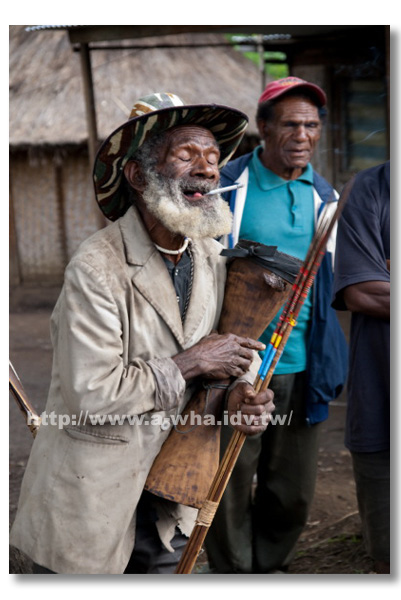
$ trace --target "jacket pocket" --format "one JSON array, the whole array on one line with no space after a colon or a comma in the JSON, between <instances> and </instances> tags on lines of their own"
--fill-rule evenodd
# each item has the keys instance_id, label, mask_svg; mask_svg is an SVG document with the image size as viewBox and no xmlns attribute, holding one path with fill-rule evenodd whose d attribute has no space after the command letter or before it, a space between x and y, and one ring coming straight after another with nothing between
<instances>
[{"instance_id":1,"label":"jacket pocket","mask_svg":"<svg viewBox=\"0 0 401 600\"><path fill-rule=\"evenodd\" d=\"M93 428L90 429L86 427L74 426L68 426L63 428L67 435L72 438L81 441L103 445L122 445L130 443L127 437L121 435L104 432L98 430L94 431Z\"/></svg>"}]
</instances>

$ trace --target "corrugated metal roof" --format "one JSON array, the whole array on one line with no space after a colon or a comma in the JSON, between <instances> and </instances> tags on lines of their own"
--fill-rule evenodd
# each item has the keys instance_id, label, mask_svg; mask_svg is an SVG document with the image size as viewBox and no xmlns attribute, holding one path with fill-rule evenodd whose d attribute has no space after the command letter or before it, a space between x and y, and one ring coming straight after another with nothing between
<instances>
[{"instance_id":1,"label":"corrugated metal roof","mask_svg":"<svg viewBox=\"0 0 401 600\"><path fill-rule=\"evenodd\" d=\"M28 32L34 31L51 30L62 30L80 27L82 27L82 25L38 25L34 26L29 26L24 29Z\"/></svg>"}]
</instances>

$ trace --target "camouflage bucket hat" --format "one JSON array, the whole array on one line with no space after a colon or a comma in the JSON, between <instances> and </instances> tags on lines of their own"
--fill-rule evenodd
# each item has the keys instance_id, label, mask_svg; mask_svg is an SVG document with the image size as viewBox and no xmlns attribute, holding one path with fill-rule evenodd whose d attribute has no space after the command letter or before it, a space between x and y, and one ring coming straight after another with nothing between
<instances>
[{"instance_id":1,"label":"camouflage bucket hat","mask_svg":"<svg viewBox=\"0 0 401 600\"><path fill-rule=\"evenodd\" d=\"M93 174L96 198L100 208L107 218L114 221L125 213L130 204L123 192L123 170L125 165L139 147L149 138L175 126L191 124L206 128L212 132L220 147L221 154L219 168L225 165L238 147L248 123L248 118L244 113L232 108L215 104L205 105L185 105L177 95L166 93L156 93L139 99L134 105L129 120L116 129L105 141L100 148L95 159Z\"/></svg>"}]
</instances>

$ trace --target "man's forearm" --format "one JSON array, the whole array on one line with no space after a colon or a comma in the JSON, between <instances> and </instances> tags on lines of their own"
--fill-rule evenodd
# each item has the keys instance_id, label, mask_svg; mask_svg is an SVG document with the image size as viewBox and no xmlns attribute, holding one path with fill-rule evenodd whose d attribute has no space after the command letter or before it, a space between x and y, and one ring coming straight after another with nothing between
<instances>
[{"instance_id":1,"label":"man's forearm","mask_svg":"<svg viewBox=\"0 0 401 600\"><path fill-rule=\"evenodd\" d=\"M356 312L377 318L390 321L390 282L378 281L369 281L349 286L344 291L344 300L347 307L351 312Z\"/></svg>"}]
</instances>

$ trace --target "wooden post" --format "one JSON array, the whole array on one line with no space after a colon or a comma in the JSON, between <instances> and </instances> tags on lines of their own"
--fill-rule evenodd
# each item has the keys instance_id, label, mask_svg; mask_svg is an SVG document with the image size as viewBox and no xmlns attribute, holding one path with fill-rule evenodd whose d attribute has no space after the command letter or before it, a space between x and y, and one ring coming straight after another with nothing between
<instances>
[{"instance_id":1,"label":"wooden post","mask_svg":"<svg viewBox=\"0 0 401 600\"><path fill-rule=\"evenodd\" d=\"M88 137L89 172L91 175L98 146L98 138L96 114L95 98L90 55L89 47L87 43L80 43L81 72L82 71L86 113ZM98 219L98 223L101 228L105 226L106 220L99 210Z\"/></svg>"},{"instance_id":2,"label":"wooden post","mask_svg":"<svg viewBox=\"0 0 401 600\"><path fill-rule=\"evenodd\" d=\"M88 43L81 43L80 47L81 67L83 80L86 115L87 121L89 161L91 166L93 166L98 142L95 101L91 66L90 53Z\"/></svg>"},{"instance_id":3,"label":"wooden post","mask_svg":"<svg viewBox=\"0 0 401 600\"><path fill-rule=\"evenodd\" d=\"M57 208L60 226L59 229L62 253L63 253L63 266L66 266L70 258L68 250L67 229L66 221L67 221L63 183L63 168L55 163L54 167L56 196L57 200Z\"/></svg>"},{"instance_id":4,"label":"wooden post","mask_svg":"<svg viewBox=\"0 0 401 600\"><path fill-rule=\"evenodd\" d=\"M18 247L18 240L16 227L14 205L13 190L12 190L11 181L9 187L10 192L9 219L9 285L13 286L21 284L21 279L20 259Z\"/></svg>"}]
</instances>

